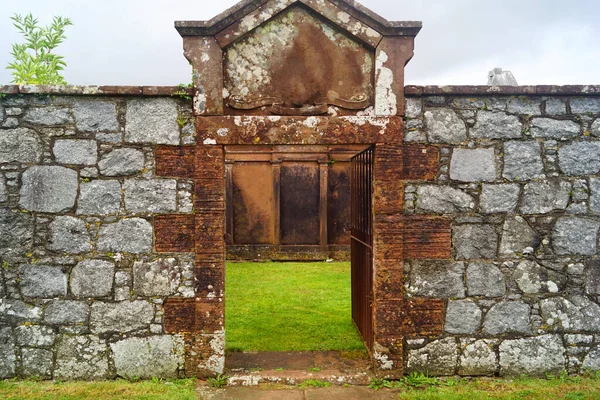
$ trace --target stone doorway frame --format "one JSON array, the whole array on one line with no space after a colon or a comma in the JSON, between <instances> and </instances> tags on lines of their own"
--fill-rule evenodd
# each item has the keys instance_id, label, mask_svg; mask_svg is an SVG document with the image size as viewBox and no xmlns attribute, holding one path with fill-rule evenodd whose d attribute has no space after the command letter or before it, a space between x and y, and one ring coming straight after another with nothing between
<instances>
[{"instance_id":1,"label":"stone doorway frame","mask_svg":"<svg viewBox=\"0 0 600 400\"><path fill-rule=\"evenodd\" d=\"M209 22L177 22L176 27L183 37L185 54L192 65L195 91L196 146L159 146L156 151L156 175L182 177L194 180L194 215L167 215L155 217L155 244L157 252L195 252L195 299L168 299L165 303L164 332L182 334L186 345L185 366L187 376L207 376L222 372L224 365L224 333L225 207L225 169L224 146L229 145L248 145L355 144L375 146L373 193L373 250L374 266L373 287L374 343L371 354L376 367L391 376L401 375L403 367L403 341L406 336L432 336L441 334L444 302L436 299L404 298L403 259L408 258L450 258L450 227L447 219L432 217L409 217L403 215L404 181L434 179L437 171L438 151L435 147L403 145L404 83L404 67L413 55L414 38L420 29L420 22L389 22L366 9L344 0L245 0ZM358 23L375 31L379 39L376 45L371 44L377 61L374 72L375 92L374 116L238 116L224 115L223 92L223 48L295 3L300 3L363 43L366 39L350 25ZM444 242L443 246L427 246L436 242ZM241 21L255 21L250 25Z\"/></svg>"}]
</instances>

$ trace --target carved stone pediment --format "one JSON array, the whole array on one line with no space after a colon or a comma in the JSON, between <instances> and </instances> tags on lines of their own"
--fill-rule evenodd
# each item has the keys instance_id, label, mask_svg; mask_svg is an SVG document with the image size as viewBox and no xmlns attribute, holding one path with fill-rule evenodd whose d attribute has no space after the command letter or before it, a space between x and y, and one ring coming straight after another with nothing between
<instances>
[{"instance_id":1,"label":"carved stone pediment","mask_svg":"<svg viewBox=\"0 0 600 400\"><path fill-rule=\"evenodd\" d=\"M329 105L344 109L357 110L366 108L373 104L373 79L374 58L372 51L333 25L316 17L302 7L294 5L224 49L224 101L228 107L240 110L250 110L268 106L267 112L282 115L314 115L327 113Z\"/></svg>"},{"instance_id":2,"label":"carved stone pediment","mask_svg":"<svg viewBox=\"0 0 600 400\"><path fill-rule=\"evenodd\" d=\"M210 21L177 21L175 26L184 39L184 51L193 68L195 93L194 108L196 115L273 115L306 116L327 114L331 116L363 114L385 116L402 114L404 109L404 66L413 55L414 38L421 28L421 22L403 21L390 22L351 0L244 0Z\"/></svg>"}]
</instances>

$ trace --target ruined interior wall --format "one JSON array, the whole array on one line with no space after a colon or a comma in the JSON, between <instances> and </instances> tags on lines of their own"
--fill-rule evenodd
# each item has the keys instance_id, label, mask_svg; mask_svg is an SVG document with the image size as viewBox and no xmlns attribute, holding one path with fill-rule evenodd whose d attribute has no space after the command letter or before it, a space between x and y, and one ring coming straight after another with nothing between
<instances>
[{"instance_id":1,"label":"ruined interior wall","mask_svg":"<svg viewBox=\"0 0 600 400\"><path fill-rule=\"evenodd\" d=\"M171 95L178 88L130 87L106 88L61 88L21 87L20 92L42 92L18 95L19 87L1 87L0 105L0 379L16 376L62 379L102 379L116 377L183 377L184 345L182 336L165 334L163 323L163 300L168 297L194 297L194 254L158 254L154 249L154 215L166 213L190 214L192 210L192 184L189 180L158 178L155 173L155 149L158 144L182 145L193 144L195 133L190 102Z\"/></svg>"},{"instance_id":2,"label":"ruined interior wall","mask_svg":"<svg viewBox=\"0 0 600 400\"><path fill-rule=\"evenodd\" d=\"M431 88L407 87L405 142L430 144L439 148L441 162L434 182L406 182L403 208L408 215L434 214L446 216L452 220L452 259L448 261L409 260L404 263L407 296L446 298L445 320L442 337L405 337L404 355L405 371L422 370L434 375L507 375L557 373L565 369L572 373L600 369L600 246L598 233L600 224L600 97L592 91L586 96L586 88L515 88L512 95L500 95L481 87Z\"/></svg>"}]
</instances>

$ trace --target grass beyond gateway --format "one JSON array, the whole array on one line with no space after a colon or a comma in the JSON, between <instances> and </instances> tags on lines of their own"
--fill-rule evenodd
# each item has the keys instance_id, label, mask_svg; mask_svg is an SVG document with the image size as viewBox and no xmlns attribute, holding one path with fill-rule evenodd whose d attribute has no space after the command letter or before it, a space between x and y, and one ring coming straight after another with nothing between
<instances>
[{"instance_id":1,"label":"grass beyond gateway","mask_svg":"<svg viewBox=\"0 0 600 400\"><path fill-rule=\"evenodd\" d=\"M351 318L351 299L350 262L289 262L239 263L229 262L226 267L226 347L228 351L291 351L332 350L351 351L365 349Z\"/></svg>"}]
</instances>

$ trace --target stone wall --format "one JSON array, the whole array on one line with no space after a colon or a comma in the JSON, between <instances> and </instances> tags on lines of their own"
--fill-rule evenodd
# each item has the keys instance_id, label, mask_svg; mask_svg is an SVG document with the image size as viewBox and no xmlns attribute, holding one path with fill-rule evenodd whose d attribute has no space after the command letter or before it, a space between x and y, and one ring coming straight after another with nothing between
<instances>
[{"instance_id":1,"label":"stone wall","mask_svg":"<svg viewBox=\"0 0 600 400\"><path fill-rule=\"evenodd\" d=\"M600 223L600 96L584 88L514 88L512 95L495 94L489 88L433 88L407 87L405 142L429 144L439 148L441 162L434 182L410 182L405 187L405 214L441 214L452 220L452 259L448 261L409 260L405 262L405 290L409 296L446 298L444 335L434 338L407 338L405 342L405 371L421 370L437 375L507 375L555 373L565 370L574 373L600 368L600 258L598 234Z\"/></svg>"},{"instance_id":2,"label":"stone wall","mask_svg":"<svg viewBox=\"0 0 600 400\"><path fill-rule=\"evenodd\" d=\"M202 216L192 217L199 201L214 201L209 182L223 172L204 159L213 146L174 146L196 144L191 102L172 95L177 88L135 87L0 87L0 214L0 378L37 376L58 379L99 379L116 377L183 377L190 370L221 371L223 356L223 316L208 311L211 301L222 301L222 277L197 256L199 244L185 238L219 235L202 225ZM427 181L409 181L404 186L404 210L408 220L451 221L452 243L433 243L427 232L411 232L420 248L405 246L405 290L408 297L429 299L444 306L442 334L434 337L405 336L403 346L405 371L422 370L435 375L512 375L600 369L600 266L598 234L600 223L600 96L588 87L461 88L407 87L404 160L398 160L406 170L426 171ZM169 333L168 325L198 325L196 337ZM410 315L410 310L386 310L389 315ZM195 161L200 171L186 170ZM403 279L398 280L386 283L397 288ZM198 292L207 299L198 303ZM163 307L168 298L173 307Z\"/></svg>"},{"instance_id":3,"label":"stone wall","mask_svg":"<svg viewBox=\"0 0 600 400\"><path fill-rule=\"evenodd\" d=\"M194 254L157 254L154 250L153 217L159 213L192 213L192 183L186 180L158 178L155 174L155 149L157 144L193 144L195 135L190 102L173 95L175 88L83 88L3 87L0 102L0 378L17 376L62 379L103 379L117 376L150 378L183 376L184 345L182 336L165 334L163 326L163 302L166 297L194 297Z\"/></svg>"}]
</instances>

